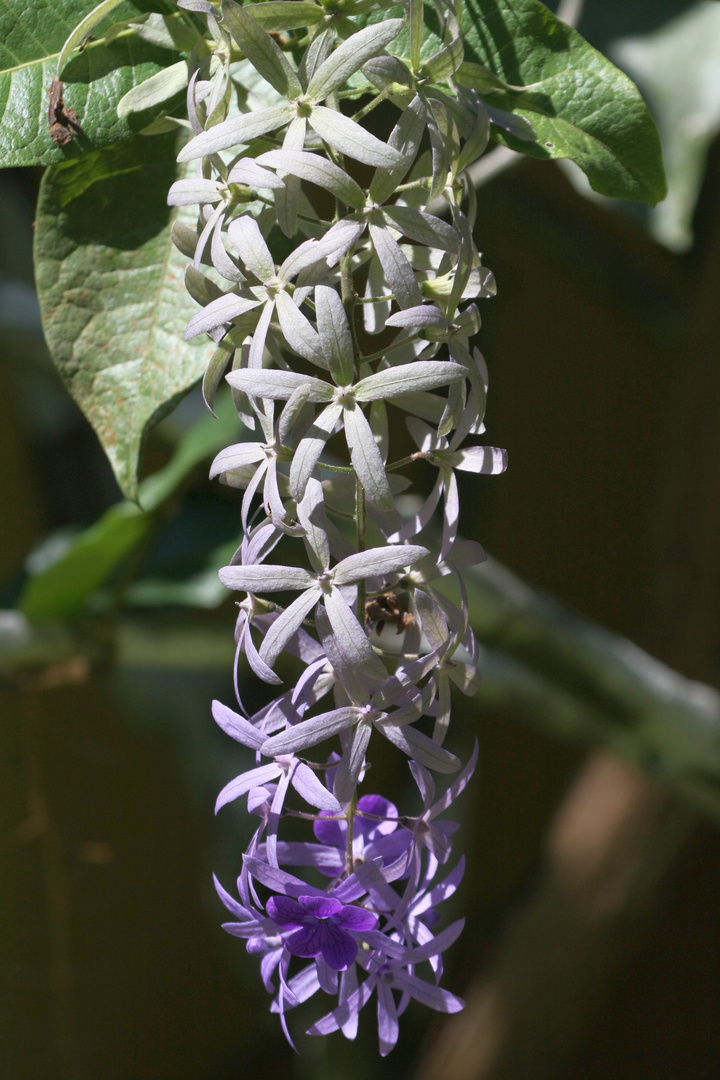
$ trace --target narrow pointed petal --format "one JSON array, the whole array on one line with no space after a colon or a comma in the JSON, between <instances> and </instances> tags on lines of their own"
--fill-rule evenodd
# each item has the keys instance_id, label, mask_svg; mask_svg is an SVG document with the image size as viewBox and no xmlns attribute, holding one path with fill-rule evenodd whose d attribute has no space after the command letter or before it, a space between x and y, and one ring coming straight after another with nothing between
<instances>
[{"instance_id":1,"label":"narrow pointed petal","mask_svg":"<svg viewBox=\"0 0 720 1080\"><path fill-rule=\"evenodd\" d=\"M356 791L359 777L365 762L365 755L372 731L372 724L363 722L356 725L349 744L343 754L335 775L334 786L334 793L341 804L345 805L349 803Z\"/></svg>"},{"instance_id":2,"label":"narrow pointed petal","mask_svg":"<svg viewBox=\"0 0 720 1080\"><path fill-rule=\"evenodd\" d=\"M249 625L246 629L244 640L244 646L247 658L251 668L255 675L264 682L270 685L279 685L282 681L263 660L260 656L253 639Z\"/></svg>"},{"instance_id":3,"label":"narrow pointed petal","mask_svg":"<svg viewBox=\"0 0 720 1080\"><path fill-rule=\"evenodd\" d=\"M403 19L389 19L358 31L336 48L319 67L310 81L307 92L308 98L313 101L321 101L356 72L371 58L375 56L398 35L403 26Z\"/></svg>"},{"instance_id":4,"label":"narrow pointed petal","mask_svg":"<svg viewBox=\"0 0 720 1080\"><path fill-rule=\"evenodd\" d=\"M369 227L370 235L378 258L381 264L391 290L401 308L416 307L422 303L422 296L410 263L397 242L386 228L371 223Z\"/></svg>"},{"instance_id":5,"label":"narrow pointed petal","mask_svg":"<svg viewBox=\"0 0 720 1080\"><path fill-rule=\"evenodd\" d=\"M292 238L296 232L301 190L300 178L293 174L283 174L281 178L277 177L280 183L280 189L275 194L275 206L278 224L283 232L288 238ZM283 142L283 148L287 150L303 150L307 131L307 121L305 117L295 116L286 130Z\"/></svg>"},{"instance_id":6,"label":"narrow pointed petal","mask_svg":"<svg viewBox=\"0 0 720 1080\"><path fill-rule=\"evenodd\" d=\"M280 768L274 763L270 763L247 772L233 779L222 789L217 798L215 808L215 814L224 806L240 797L254 787L259 787L271 782L277 778L281 772Z\"/></svg>"},{"instance_id":7,"label":"narrow pointed petal","mask_svg":"<svg viewBox=\"0 0 720 1080\"><path fill-rule=\"evenodd\" d=\"M407 989L411 996L422 1003L435 1010L447 1013L454 1013L460 1011L464 1008L464 1001L447 991L426 982L397 968L394 972L394 984L400 989Z\"/></svg>"},{"instance_id":8,"label":"narrow pointed petal","mask_svg":"<svg viewBox=\"0 0 720 1080\"><path fill-rule=\"evenodd\" d=\"M364 231L365 224L354 217L349 217L338 222L320 239L311 238L302 244L285 260L280 269L280 276L287 281L304 270L324 260L329 267L335 266L346 252L347 253Z\"/></svg>"},{"instance_id":9,"label":"narrow pointed petal","mask_svg":"<svg viewBox=\"0 0 720 1080\"><path fill-rule=\"evenodd\" d=\"M307 571L298 567L262 564L249 566L226 566L219 571L220 581L229 588L251 592L268 592L305 589L314 586L316 579Z\"/></svg>"},{"instance_id":10,"label":"narrow pointed petal","mask_svg":"<svg viewBox=\"0 0 720 1080\"><path fill-rule=\"evenodd\" d=\"M320 586L316 585L308 589L283 611L267 632L259 651L261 657L271 668L291 637L299 628L310 611L315 605L322 594Z\"/></svg>"},{"instance_id":11,"label":"narrow pointed petal","mask_svg":"<svg viewBox=\"0 0 720 1080\"><path fill-rule=\"evenodd\" d=\"M368 192L373 203L382 204L392 195L414 161L422 139L425 125L425 105L420 97L418 94L403 112L388 141L388 145L397 150L403 155L403 163L395 169L380 168L376 170Z\"/></svg>"},{"instance_id":12,"label":"narrow pointed petal","mask_svg":"<svg viewBox=\"0 0 720 1080\"><path fill-rule=\"evenodd\" d=\"M387 1056L395 1047L399 1033L399 1026L397 1010L391 988L380 979L377 989L377 1009L379 1048L381 1057Z\"/></svg>"},{"instance_id":13,"label":"narrow pointed petal","mask_svg":"<svg viewBox=\"0 0 720 1080\"><path fill-rule=\"evenodd\" d=\"M379 510L390 511L394 509L394 499L389 486L381 454L369 424L360 407L346 409L344 414L346 438L350 452L352 464L369 499Z\"/></svg>"},{"instance_id":14,"label":"narrow pointed petal","mask_svg":"<svg viewBox=\"0 0 720 1080\"><path fill-rule=\"evenodd\" d=\"M448 320L436 304L423 304L419 306L405 309L390 315L386 321L386 325L396 327L416 329L423 329L427 327L445 328L448 324Z\"/></svg>"},{"instance_id":15,"label":"narrow pointed petal","mask_svg":"<svg viewBox=\"0 0 720 1080\"><path fill-rule=\"evenodd\" d=\"M332 589L325 597L325 606L334 636L334 644L341 654L346 665L353 668L355 673L361 673L368 679L380 682L387 678L387 671L381 659L374 651L362 626L337 589Z\"/></svg>"},{"instance_id":16,"label":"narrow pointed petal","mask_svg":"<svg viewBox=\"0 0 720 1080\"><path fill-rule=\"evenodd\" d=\"M313 363L321 349L319 336L309 322L286 292L280 291L276 298L276 307L282 333L285 341L293 350L306 359Z\"/></svg>"},{"instance_id":17,"label":"narrow pointed petal","mask_svg":"<svg viewBox=\"0 0 720 1080\"><path fill-rule=\"evenodd\" d=\"M363 209L365 202L365 196L359 185L342 169L331 161L315 153L299 150L278 149L265 152L257 159L261 165L266 165L288 174L293 174L330 192L343 202L357 210Z\"/></svg>"},{"instance_id":18,"label":"narrow pointed petal","mask_svg":"<svg viewBox=\"0 0 720 1080\"><path fill-rule=\"evenodd\" d=\"M189 178L176 181L170 188L167 199L168 206L182 206L196 204L214 203L221 200L220 185L217 181L199 178Z\"/></svg>"},{"instance_id":19,"label":"narrow pointed petal","mask_svg":"<svg viewBox=\"0 0 720 1080\"><path fill-rule=\"evenodd\" d=\"M318 332L322 349L333 378L338 386L347 386L352 382L354 371L353 344L351 331L342 300L336 290L324 285L318 285L315 289L315 298Z\"/></svg>"},{"instance_id":20,"label":"narrow pointed petal","mask_svg":"<svg viewBox=\"0 0 720 1080\"><path fill-rule=\"evenodd\" d=\"M260 166L255 158L245 157L237 161L228 174L228 182L233 183L243 184L254 189L282 189L283 183L273 172Z\"/></svg>"},{"instance_id":21,"label":"narrow pointed petal","mask_svg":"<svg viewBox=\"0 0 720 1080\"><path fill-rule=\"evenodd\" d=\"M316 773L305 764L301 762L293 773L292 780L293 787L308 804L326 812L337 814L341 811L340 805L335 797L319 779Z\"/></svg>"},{"instance_id":22,"label":"narrow pointed petal","mask_svg":"<svg viewBox=\"0 0 720 1080\"><path fill-rule=\"evenodd\" d=\"M447 622L440 607L431 595L418 587L414 593L414 601L423 632L429 643L433 649L440 649L447 643L450 633Z\"/></svg>"},{"instance_id":23,"label":"narrow pointed petal","mask_svg":"<svg viewBox=\"0 0 720 1080\"><path fill-rule=\"evenodd\" d=\"M459 239L456 231L452 226L433 215L413 208L396 205L383 207L383 215L392 227L399 229L408 238L427 247L439 249L450 252L458 251Z\"/></svg>"},{"instance_id":24,"label":"narrow pointed petal","mask_svg":"<svg viewBox=\"0 0 720 1080\"><path fill-rule=\"evenodd\" d=\"M295 111L294 106L288 103L284 103L240 115L222 122L199 134L184 146L178 155L178 162L185 162L199 158L239 144L246 144L259 137L283 126L291 120Z\"/></svg>"},{"instance_id":25,"label":"narrow pointed petal","mask_svg":"<svg viewBox=\"0 0 720 1080\"><path fill-rule=\"evenodd\" d=\"M212 715L217 724L231 737L237 741L253 749L259 749L264 741L264 735L244 718L215 699L212 704Z\"/></svg>"},{"instance_id":26,"label":"narrow pointed petal","mask_svg":"<svg viewBox=\"0 0 720 1080\"><path fill-rule=\"evenodd\" d=\"M309 376L289 371L269 369L239 369L228 374L226 378L230 385L254 397L283 400L289 398L296 389L301 386L307 388L308 400L317 401L329 400L334 392L332 385Z\"/></svg>"},{"instance_id":27,"label":"narrow pointed petal","mask_svg":"<svg viewBox=\"0 0 720 1080\"><path fill-rule=\"evenodd\" d=\"M222 9L224 23L246 57L267 82L282 96L293 100L300 96L302 89L297 74L282 51L267 31L245 10L233 0L223 0Z\"/></svg>"},{"instance_id":28,"label":"narrow pointed petal","mask_svg":"<svg viewBox=\"0 0 720 1080\"><path fill-rule=\"evenodd\" d=\"M442 470L445 497L443 517L443 536L441 550L441 558L445 559L450 553L456 539L459 525L459 496L456 478L452 470Z\"/></svg>"},{"instance_id":29,"label":"narrow pointed petal","mask_svg":"<svg viewBox=\"0 0 720 1080\"><path fill-rule=\"evenodd\" d=\"M219 453L212 462L209 474L211 479L218 475L261 461L265 455L265 451L260 443L241 443L226 448Z\"/></svg>"},{"instance_id":30,"label":"narrow pointed petal","mask_svg":"<svg viewBox=\"0 0 720 1080\"><path fill-rule=\"evenodd\" d=\"M188 324L184 336L186 341L202 333L208 333L232 321L236 317L259 306L260 300L241 297L234 293L228 293L212 301L193 317Z\"/></svg>"},{"instance_id":31,"label":"narrow pointed petal","mask_svg":"<svg viewBox=\"0 0 720 1080\"><path fill-rule=\"evenodd\" d=\"M327 441L330 437L343 411L342 405L338 403L331 403L315 419L303 437L294 454L290 472L290 490L296 500L302 499L309 480Z\"/></svg>"},{"instance_id":32,"label":"narrow pointed petal","mask_svg":"<svg viewBox=\"0 0 720 1080\"><path fill-rule=\"evenodd\" d=\"M341 153L369 165L380 165L390 168L401 166L404 162L403 156L349 118L337 111L321 106L315 106L308 118L310 125L323 140Z\"/></svg>"},{"instance_id":33,"label":"narrow pointed petal","mask_svg":"<svg viewBox=\"0 0 720 1080\"><path fill-rule=\"evenodd\" d=\"M461 460L456 461L454 467L462 471L468 471L480 474L491 475L497 475L505 471L507 467L507 451L499 448L486 446L477 446L464 448L456 452Z\"/></svg>"},{"instance_id":34,"label":"narrow pointed petal","mask_svg":"<svg viewBox=\"0 0 720 1080\"><path fill-rule=\"evenodd\" d=\"M361 712L357 707L349 706L330 711L301 722L272 737L263 744L262 752L265 756L274 757L304 750L347 729L357 722Z\"/></svg>"},{"instance_id":35,"label":"narrow pointed petal","mask_svg":"<svg viewBox=\"0 0 720 1080\"><path fill-rule=\"evenodd\" d=\"M328 525L325 509L322 486L318 480L309 479L304 497L297 505L298 519L305 531L306 539L315 560L315 569L319 572L330 567L330 551L327 533Z\"/></svg>"},{"instance_id":36,"label":"narrow pointed petal","mask_svg":"<svg viewBox=\"0 0 720 1080\"><path fill-rule=\"evenodd\" d=\"M424 765L428 768L438 772L449 773L459 770L461 763L457 757L438 745L429 738L410 726L396 727L389 720L381 723L377 722L376 726L386 738L410 757Z\"/></svg>"},{"instance_id":37,"label":"narrow pointed petal","mask_svg":"<svg viewBox=\"0 0 720 1080\"><path fill-rule=\"evenodd\" d=\"M367 577L374 576L383 577L412 565L428 554L428 549L418 545L392 545L384 547L374 548L349 556L336 565L333 576L336 585L355 582Z\"/></svg>"},{"instance_id":38,"label":"narrow pointed petal","mask_svg":"<svg viewBox=\"0 0 720 1080\"><path fill-rule=\"evenodd\" d=\"M406 394L435 388L466 377L466 369L457 364L441 361L416 361L408 364L382 370L361 380L355 385L354 392L355 399L362 402L381 398L393 398Z\"/></svg>"},{"instance_id":39,"label":"narrow pointed petal","mask_svg":"<svg viewBox=\"0 0 720 1080\"><path fill-rule=\"evenodd\" d=\"M231 221L228 230L228 235L232 243L237 250L243 262L259 281L264 282L275 276L275 264L266 242L261 233L256 219L247 213Z\"/></svg>"}]
</instances>

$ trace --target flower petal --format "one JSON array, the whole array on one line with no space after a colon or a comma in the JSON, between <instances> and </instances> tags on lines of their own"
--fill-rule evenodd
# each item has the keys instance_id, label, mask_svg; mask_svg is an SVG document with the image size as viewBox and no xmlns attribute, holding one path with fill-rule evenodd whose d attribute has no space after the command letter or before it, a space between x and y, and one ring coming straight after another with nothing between
<instances>
[{"instance_id":1,"label":"flower petal","mask_svg":"<svg viewBox=\"0 0 720 1080\"><path fill-rule=\"evenodd\" d=\"M404 164L404 157L396 150L390 147L358 124L338 111L321 106L315 106L308 119L310 125L323 140L341 153L369 165L379 165L389 168L394 168Z\"/></svg>"},{"instance_id":2,"label":"flower petal","mask_svg":"<svg viewBox=\"0 0 720 1080\"><path fill-rule=\"evenodd\" d=\"M282 103L225 120L196 136L183 147L178 155L178 162L185 162L209 155L236 145L249 143L254 139L283 126L291 120L295 112L295 107L289 103Z\"/></svg>"},{"instance_id":3,"label":"flower petal","mask_svg":"<svg viewBox=\"0 0 720 1080\"><path fill-rule=\"evenodd\" d=\"M356 723L362 711L354 706L349 706L336 709L301 722L271 738L263 744L262 753L267 756L274 757L306 749L346 729Z\"/></svg>"},{"instance_id":4,"label":"flower petal","mask_svg":"<svg viewBox=\"0 0 720 1080\"><path fill-rule=\"evenodd\" d=\"M344 416L346 438L353 466L370 501L381 511L392 511L395 505L386 474L381 454L369 424L360 407L345 409Z\"/></svg>"}]
</instances>

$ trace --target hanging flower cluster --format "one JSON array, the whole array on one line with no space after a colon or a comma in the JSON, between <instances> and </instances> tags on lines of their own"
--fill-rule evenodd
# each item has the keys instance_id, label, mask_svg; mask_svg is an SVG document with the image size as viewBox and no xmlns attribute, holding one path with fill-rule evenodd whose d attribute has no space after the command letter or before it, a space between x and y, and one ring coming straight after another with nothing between
<instances>
[{"instance_id":1,"label":"hanging flower cluster","mask_svg":"<svg viewBox=\"0 0 720 1080\"><path fill-rule=\"evenodd\" d=\"M213 716L226 733L256 754L256 767L233 779L219 795L217 809L242 796L261 821L244 857L236 899L217 883L220 897L234 918L225 929L247 940L289 1039L287 1013L320 991L336 1000L309 1032L356 1034L359 1010L375 998L382 1055L397 1041L398 1019L412 997L439 1011L455 1012L463 1002L440 986L443 951L459 936L462 921L443 928L439 904L454 892L462 876L462 859L446 873L455 825L442 817L472 775L477 751L465 766L444 744L450 717L451 684L473 694L479 650L469 624L461 568L484 559L479 543L458 540L459 501L455 469L494 475L506 467L505 451L465 441L481 433L487 381L484 359L470 341L481 325L476 301L495 290L473 242L474 194L462 174L488 144L489 120L482 102L454 79L464 56L457 9L438 1L432 31L426 28L423 0L391 6L380 0L312 0L213 5L206 0L178 0L207 22L215 55L189 83L188 106L192 134L178 160L197 164L169 191L171 205L199 205L197 230L175 226L175 243L192 258L186 286L202 307L187 327L187 337L207 333L218 345L202 384L209 407L225 369L239 415L254 438L223 450L211 472L242 491L242 543L220 580L240 594L235 671L246 663L267 686L282 685L275 666L297 671L296 683L252 715L243 707L236 678L237 711L215 702ZM386 741L406 755L423 810L413 816L401 813L385 796L366 791L369 765ZM385 142L360 122L382 101L393 128ZM428 204L443 199L450 223L428 211ZM425 499L407 490L429 479L433 489ZM449 778L438 797L432 773ZM292 838L305 826L314 839ZM442 532L433 524L442 506Z\"/></svg>"}]
</instances>

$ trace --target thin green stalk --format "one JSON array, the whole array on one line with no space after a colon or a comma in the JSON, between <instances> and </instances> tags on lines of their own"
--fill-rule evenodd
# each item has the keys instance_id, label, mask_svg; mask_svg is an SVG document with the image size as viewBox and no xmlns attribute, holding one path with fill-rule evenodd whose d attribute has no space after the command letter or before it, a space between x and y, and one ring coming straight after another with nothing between
<instances>
[{"instance_id":1,"label":"thin green stalk","mask_svg":"<svg viewBox=\"0 0 720 1080\"><path fill-rule=\"evenodd\" d=\"M367 533L366 528L366 503L365 492L358 477L356 475L356 540L358 552L366 550ZM357 606L357 617L361 625L365 625L366 579L361 579L358 583Z\"/></svg>"},{"instance_id":2,"label":"thin green stalk","mask_svg":"<svg viewBox=\"0 0 720 1080\"><path fill-rule=\"evenodd\" d=\"M346 850L346 865L348 874L353 873L354 863L353 843L354 839L354 817L356 812L357 800L357 793L354 792L346 811L347 827Z\"/></svg>"},{"instance_id":3,"label":"thin green stalk","mask_svg":"<svg viewBox=\"0 0 720 1080\"><path fill-rule=\"evenodd\" d=\"M390 91L389 87L382 91L367 105L354 114L352 119L357 123L366 116L387 98Z\"/></svg>"}]
</instances>

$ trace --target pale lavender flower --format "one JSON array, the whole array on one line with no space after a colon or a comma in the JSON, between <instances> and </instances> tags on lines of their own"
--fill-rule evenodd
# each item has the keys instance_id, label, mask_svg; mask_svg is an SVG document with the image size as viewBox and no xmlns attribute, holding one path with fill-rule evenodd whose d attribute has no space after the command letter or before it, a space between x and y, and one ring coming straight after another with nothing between
<instances>
[{"instance_id":1,"label":"pale lavender flower","mask_svg":"<svg viewBox=\"0 0 720 1080\"><path fill-rule=\"evenodd\" d=\"M290 473L290 488L294 497L300 500L326 443L342 421L353 465L370 500L381 510L391 510L394 504L381 457L369 424L362 410L364 404L427 391L465 379L467 372L461 365L438 361L421 361L380 370L353 383L352 337L339 296L332 288L317 287L318 334L307 324L317 341L315 362L325 355L335 384L289 371L242 369L231 372L226 378L231 386L247 394L268 399L289 401L285 411L295 416L299 407L312 403L325 406L312 423L294 453ZM285 426L281 416L280 427Z\"/></svg>"},{"instance_id":2,"label":"pale lavender flower","mask_svg":"<svg viewBox=\"0 0 720 1080\"><path fill-rule=\"evenodd\" d=\"M441 559L448 556L457 538L459 519L459 498L456 479L454 473L455 469L486 475L498 475L507 469L507 452L499 448L483 446L460 447L477 412L474 402L470 402L466 408L460 424L450 440L440 436L426 424L415 418L408 418L406 423L420 451L419 455L438 469L438 478L430 494L422 506L402 528L388 538L392 542L402 542L415 536L429 524L442 496L444 501L443 526L443 537L441 549Z\"/></svg>"},{"instance_id":3,"label":"pale lavender flower","mask_svg":"<svg viewBox=\"0 0 720 1080\"><path fill-rule=\"evenodd\" d=\"M349 643L349 648L362 647L360 639L366 640L365 634L340 591L341 587L351 585L373 574L392 574L412 565L427 554L427 549L416 545L399 545L376 548L350 555L330 568L330 550L326 534L320 529L307 532L308 546L314 555L315 573L296 567L263 564L259 565L227 566L219 571L220 580L228 587L254 593L298 591L302 594L283 611L267 632L258 655L271 668L286 643L322 597L335 634ZM320 508L323 502L319 484L312 490L313 506ZM381 662L375 657L375 669L383 668Z\"/></svg>"},{"instance_id":4,"label":"pale lavender flower","mask_svg":"<svg viewBox=\"0 0 720 1080\"><path fill-rule=\"evenodd\" d=\"M305 120L320 138L340 153L373 165L380 163L395 169L405 163L403 155L336 110L320 104L367 61L381 51L402 30L403 20L392 19L364 28L342 43L320 64L306 83L302 69L295 71L275 42L248 13L236 6L229 29L246 56L276 91L288 99L282 103L226 120L197 135L180 152L178 160L189 161L257 138L284 127L297 118Z\"/></svg>"}]
</instances>

